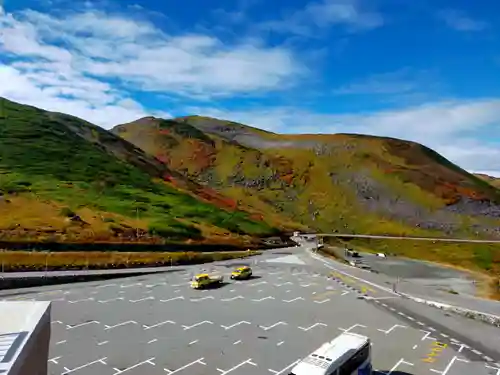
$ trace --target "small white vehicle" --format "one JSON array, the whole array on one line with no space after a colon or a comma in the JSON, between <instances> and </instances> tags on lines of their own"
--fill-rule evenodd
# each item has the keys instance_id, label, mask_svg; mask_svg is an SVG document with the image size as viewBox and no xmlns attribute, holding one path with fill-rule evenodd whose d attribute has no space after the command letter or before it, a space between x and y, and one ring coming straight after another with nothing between
<instances>
[{"instance_id":1,"label":"small white vehicle","mask_svg":"<svg viewBox=\"0 0 500 375\"><path fill-rule=\"evenodd\" d=\"M288 375L372 375L373 373L371 362L371 343L368 337L353 333L347 332L340 335L331 341L323 344L322 346L295 365Z\"/></svg>"},{"instance_id":2,"label":"small white vehicle","mask_svg":"<svg viewBox=\"0 0 500 375\"><path fill-rule=\"evenodd\" d=\"M376 255L377 257L386 258L386 254L384 253L377 253Z\"/></svg>"}]
</instances>

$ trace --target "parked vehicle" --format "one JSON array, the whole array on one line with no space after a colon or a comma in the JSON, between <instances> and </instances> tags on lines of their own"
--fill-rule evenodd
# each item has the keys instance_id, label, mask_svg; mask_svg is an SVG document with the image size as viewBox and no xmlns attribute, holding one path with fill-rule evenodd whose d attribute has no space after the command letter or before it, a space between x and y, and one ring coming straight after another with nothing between
<instances>
[{"instance_id":1,"label":"parked vehicle","mask_svg":"<svg viewBox=\"0 0 500 375\"><path fill-rule=\"evenodd\" d=\"M223 281L223 276L218 275L200 274L199 274L194 277L193 278L191 282L191 287L194 289L200 289L204 288L218 284L221 284Z\"/></svg>"},{"instance_id":2,"label":"parked vehicle","mask_svg":"<svg viewBox=\"0 0 500 375\"><path fill-rule=\"evenodd\" d=\"M248 266L244 266L238 268L232 272L230 278L233 279L247 279L251 277L252 275L252 269Z\"/></svg>"}]
</instances>

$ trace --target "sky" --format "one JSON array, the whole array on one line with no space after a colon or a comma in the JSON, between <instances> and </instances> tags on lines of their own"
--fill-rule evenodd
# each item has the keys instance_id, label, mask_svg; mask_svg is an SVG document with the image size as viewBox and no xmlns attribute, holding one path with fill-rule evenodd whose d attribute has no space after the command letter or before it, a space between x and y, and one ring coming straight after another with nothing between
<instances>
[{"instance_id":1,"label":"sky","mask_svg":"<svg viewBox=\"0 0 500 375\"><path fill-rule=\"evenodd\" d=\"M240 122L279 133L358 133L395 137L419 142L434 149L467 170L500 176L500 2L491 0L291 0L283 1L249 0L176 0L164 1L142 0L0 0L0 96L44 109L72 114L106 128L147 116L168 117L198 114Z\"/></svg>"}]
</instances>

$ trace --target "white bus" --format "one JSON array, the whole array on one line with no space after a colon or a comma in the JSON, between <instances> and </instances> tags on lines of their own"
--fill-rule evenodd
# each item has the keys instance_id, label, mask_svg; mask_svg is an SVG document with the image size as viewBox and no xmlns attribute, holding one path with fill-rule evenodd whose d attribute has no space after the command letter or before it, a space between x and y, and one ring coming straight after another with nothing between
<instances>
[{"instance_id":1,"label":"white bus","mask_svg":"<svg viewBox=\"0 0 500 375\"><path fill-rule=\"evenodd\" d=\"M372 375L371 354L371 343L368 337L348 332L340 335L331 341L326 343L298 363L291 371L288 375Z\"/></svg>"}]
</instances>

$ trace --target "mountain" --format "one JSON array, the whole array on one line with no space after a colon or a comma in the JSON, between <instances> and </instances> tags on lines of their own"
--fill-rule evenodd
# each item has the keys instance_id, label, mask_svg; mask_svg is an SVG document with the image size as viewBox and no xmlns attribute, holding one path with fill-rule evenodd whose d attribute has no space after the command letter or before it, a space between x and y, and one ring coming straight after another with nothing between
<instances>
[{"instance_id":1,"label":"mountain","mask_svg":"<svg viewBox=\"0 0 500 375\"><path fill-rule=\"evenodd\" d=\"M480 178L497 188L500 188L500 178L495 177L484 174L476 173L475 175Z\"/></svg>"},{"instance_id":2,"label":"mountain","mask_svg":"<svg viewBox=\"0 0 500 375\"><path fill-rule=\"evenodd\" d=\"M353 134L285 135L268 132L233 122L198 116L191 116L167 120L149 117L113 128L112 132L133 143L183 175L251 207L274 225L297 222L320 232L437 236L461 236L500 237L500 191L481 179L463 170L429 148L416 143L397 139Z\"/></svg>"},{"instance_id":3,"label":"mountain","mask_svg":"<svg viewBox=\"0 0 500 375\"><path fill-rule=\"evenodd\" d=\"M99 127L73 116L46 111L0 98L0 240L21 240L71 242L138 242L156 243L187 241L244 244L262 238L279 232L260 218L238 209L230 199L192 180L125 140Z\"/></svg>"}]
</instances>

